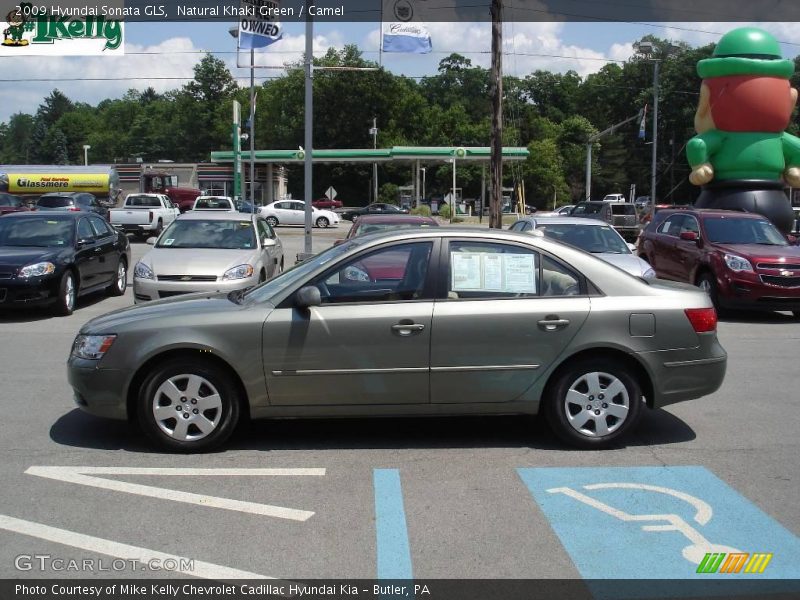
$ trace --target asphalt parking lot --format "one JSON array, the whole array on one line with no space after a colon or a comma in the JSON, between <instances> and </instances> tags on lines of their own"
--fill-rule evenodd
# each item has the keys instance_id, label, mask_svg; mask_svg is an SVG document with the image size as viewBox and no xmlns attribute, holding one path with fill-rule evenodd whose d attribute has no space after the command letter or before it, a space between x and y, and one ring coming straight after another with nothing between
<instances>
[{"instance_id":1,"label":"asphalt parking lot","mask_svg":"<svg viewBox=\"0 0 800 600\"><path fill-rule=\"evenodd\" d=\"M85 577L87 572L59 569L48 561L20 561L19 555L96 561L130 557L188 557L196 560L194 576L266 576L282 578L572 578L637 577L631 564L655 577L676 578L693 576L698 562L689 559L702 550L773 553L766 576L800 580L796 556L800 548L798 363L800 324L785 313L738 315L719 323L719 338L730 355L725 385L712 396L647 413L626 448L596 452L569 450L557 441L541 421L527 417L275 421L246 424L219 453L185 456L156 453L134 427L85 415L74 407L64 368L72 340L85 320L132 303L131 287L122 298L94 296L81 299L73 316L60 318L33 311L0 315L0 405L3 409L0 431L0 578ZM302 247L302 228L278 228L289 265ZM133 568L104 570L94 561L92 577L156 577L164 574ZM314 251L320 251L347 233L347 222L337 229L315 232ZM651 515L650 527L619 515ZM664 515L671 515L687 527L664 528ZM133 243L135 261L149 246Z\"/></svg>"}]
</instances>

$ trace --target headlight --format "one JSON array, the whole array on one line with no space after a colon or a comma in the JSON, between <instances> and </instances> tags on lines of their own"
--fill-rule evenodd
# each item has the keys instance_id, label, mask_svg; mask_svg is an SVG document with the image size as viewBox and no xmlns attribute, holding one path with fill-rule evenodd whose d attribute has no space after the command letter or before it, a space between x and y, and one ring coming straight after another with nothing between
<instances>
[{"instance_id":1,"label":"headlight","mask_svg":"<svg viewBox=\"0 0 800 600\"><path fill-rule=\"evenodd\" d=\"M645 280L646 279L656 278L656 274L652 267L648 267L643 273L642 276Z\"/></svg>"},{"instance_id":2,"label":"headlight","mask_svg":"<svg viewBox=\"0 0 800 600\"><path fill-rule=\"evenodd\" d=\"M729 269L736 272L754 272L751 263L746 259L737 255L725 254L724 257L724 261Z\"/></svg>"},{"instance_id":3,"label":"headlight","mask_svg":"<svg viewBox=\"0 0 800 600\"><path fill-rule=\"evenodd\" d=\"M233 280L246 278L252 276L254 272L253 266L248 264L243 264L232 268L226 271L223 275L222 280Z\"/></svg>"},{"instance_id":4,"label":"headlight","mask_svg":"<svg viewBox=\"0 0 800 600\"><path fill-rule=\"evenodd\" d=\"M52 274L55 270L55 264L48 262L42 262L26 266L21 268L18 276L23 279Z\"/></svg>"},{"instance_id":5,"label":"headlight","mask_svg":"<svg viewBox=\"0 0 800 600\"><path fill-rule=\"evenodd\" d=\"M91 360L97 360L101 359L111 346L116 338L116 335L78 335L75 340L72 349L72 355L81 358Z\"/></svg>"},{"instance_id":6,"label":"headlight","mask_svg":"<svg viewBox=\"0 0 800 600\"><path fill-rule=\"evenodd\" d=\"M145 279L155 279L154 273L148 266L141 262L138 262L135 267L134 272L134 278Z\"/></svg>"}]
</instances>

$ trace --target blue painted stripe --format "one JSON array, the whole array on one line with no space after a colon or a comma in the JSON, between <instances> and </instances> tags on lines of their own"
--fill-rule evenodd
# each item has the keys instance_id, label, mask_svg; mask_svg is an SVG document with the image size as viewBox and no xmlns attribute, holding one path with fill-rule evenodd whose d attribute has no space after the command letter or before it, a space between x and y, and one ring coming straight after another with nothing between
<instances>
[{"instance_id":1,"label":"blue painted stripe","mask_svg":"<svg viewBox=\"0 0 800 600\"><path fill-rule=\"evenodd\" d=\"M399 471L398 469L374 469L375 514L377 541L377 579L412 579L412 565Z\"/></svg>"}]
</instances>

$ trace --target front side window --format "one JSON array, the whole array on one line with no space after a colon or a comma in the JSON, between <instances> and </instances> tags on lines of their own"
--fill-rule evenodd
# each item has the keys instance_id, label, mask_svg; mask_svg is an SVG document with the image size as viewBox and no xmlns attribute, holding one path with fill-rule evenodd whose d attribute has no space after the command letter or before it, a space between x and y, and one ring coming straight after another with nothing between
<instances>
[{"instance_id":1,"label":"front side window","mask_svg":"<svg viewBox=\"0 0 800 600\"><path fill-rule=\"evenodd\" d=\"M94 238L95 234L88 220L84 218L79 221L77 231L77 235L79 240L89 240Z\"/></svg>"},{"instance_id":2,"label":"front side window","mask_svg":"<svg viewBox=\"0 0 800 600\"><path fill-rule=\"evenodd\" d=\"M676 237L678 236L684 219L684 215L674 215L666 219L658 229L658 232L664 234Z\"/></svg>"},{"instance_id":3,"label":"front side window","mask_svg":"<svg viewBox=\"0 0 800 600\"><path fill-rule=\"evenodd\" d=\"M354 302L383 302L421 299L423 296L432 247L432 242L418 242L391 246L378 249L355 258L323 275L312 284L320 288L323 304Z\"/></svg>"},{"instance_id":4,"label":"front side window","mask_svg":"<svg viewBox=\"0 0 800 600\"><path fill-rule=\"evenodd\" d=\"M97 237L106 237L112 234L112 232L109 227L104 221L104 220L98 217L90 217L90 222L93 229Z\"/></svg>"}]
</instances>

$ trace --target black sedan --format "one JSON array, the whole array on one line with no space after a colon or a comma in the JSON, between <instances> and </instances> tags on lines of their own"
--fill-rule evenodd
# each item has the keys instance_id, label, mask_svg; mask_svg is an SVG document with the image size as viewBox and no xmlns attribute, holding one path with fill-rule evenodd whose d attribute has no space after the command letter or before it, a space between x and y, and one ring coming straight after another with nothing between
<instances>
[{"instance_id":1,"label":"black sedan","mask_svg":"<svg viewBox=\"0 0 800 600\"><path fill-rule=\"evenodd\" d=\"M123 295L127 286L127 274L131 259L130 245L126 236L113 230L103 218L93 213L81 212L37 212L9 214L0 219L0 310L36 305L53 305L59 315L68 315L73 312L77 297L92 292L102 290L113 296Z\"/></svg>"},{"instance_id":2,"label":"black sedan","mask_svg":"<svg viewBox=\"0 0 800 600\"><path fill-rule=\"evenodd\" d=\"M382 203L374 203L358 209L349 209L341 213L342 218L352 221L356 220L358 217L369 214L389 215L392 214L408 214L409 210L392 204Z\"/></svg>"}]
</instances>

